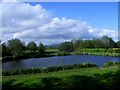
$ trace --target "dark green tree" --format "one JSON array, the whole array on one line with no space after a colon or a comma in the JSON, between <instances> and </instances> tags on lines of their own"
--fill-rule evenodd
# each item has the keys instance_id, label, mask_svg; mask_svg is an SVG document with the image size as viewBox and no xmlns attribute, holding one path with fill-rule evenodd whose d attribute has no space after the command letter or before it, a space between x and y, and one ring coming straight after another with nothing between
<instances>
[{"instance_id":1,"label":"dark green tree","mask_svg":"<svg viewBox=\"0 0 120 90\"><path fill-rule=\"evenodd\" d=\"M19 56L21 55L23 51L23 47L24 45L20 40L15 38L16 39L12 39L7 42L7 48L8 50L14 57ZM4 46L4 48L5 48L5 47Z\"/></svg>"},{"instance_id":2,"label":"dark green tree","mask_svg":"<svg viewBox=\"0 0 120 90\"><path fill-rule=\"evenodd\" d=\"M83 44L82 46L83 42L83 40L72 40L73 46L75 51L76 50L79 48L83 48Z\"/></svg>"},{"instance_id":3,"label":"dark green tree","mask_svg":"<svg viewBox=\"0 0 120 90\"><path fill-rule=\"evenodd\" d=\"M2 44L0 42L0 57L2 57Z\"/></svg>"},{"instance_id":4,"label":"dark green tree","mask_svg":"<svg viewBox=\"0 0 120 90\"><path fill-rule=\"evenodd\" d=\"M6 57L8 53L7 52L7 48L5 43L2 43L0 46L3 58L5 55Z\"/></svg>"},{"instance_id":5,"label":"dark green tree","mask_svg":"<svg viewBox=\"0 0 120 90\"><path fill-rule=\"evenodd\" d=\"M97 48L104 48L105 47L103 42L101 40L97 39L96 39L94 40L93 41L94 47Z\"/></svg>"},{"instance_id":6,"label":"dark green tree","mask_svg":"<svg viewBox=\"0 0 120 90\"><path fill-rule=\"evenodd\" d=\"M84 48L94 48L94 45L93 40L85 40L82 45Z\"/></svg>"},{"instance_id":7,"label":"dark green tree","mask_svg":"<svg viewBox=\"0 0 120 90\"><path fill-rule=\"evenodd\" d=\"M37 48L37 46L35 42L34 41L30 41L32 42L29 42L27 46L27 50L29 50L31 52L36 52Z\"/></svg>"},{"instance_id":8,"label":"dark green tree","mask_svg":"<svg viewBox=\"0 0 120 90\"><path fill-rule=\"evenodd\" d=\"M38 47L39 54L40 53L44 53L46 49L45 48L45 47L41 42Z\"/></svg>"},{"instance_id":9,"label":"dark green tree","mask_svg":"<svg viewBox=\"0 0 120 90\"><path fill-rule=\"evenodd\" d=\"M120 40L116 42L118 48L120 48Z\"/></svg>"},{"instance_id":10,"label":"dark green tree","mask_svg":"<svg viewBox=\"0 0 120 90\"><path fill-rule=\"evenodd\" d=\"M61 50L59 51L69 52L73 52L74 50L73 43L71 42L65 42L61 44L59 48Z\"/></svg>"},{"instance_id":11,"label":"dark green tree","mask_svg":"<svg viewBox=\"0 0 120 90\"><path fill-rule=\"evenodd\" d=\"M102 37L101 40L104 44L105 47L108 48L112 48L116 47L116 43L114 42L112 38L105 35L105 36Z\"/></svg>"}]
</instances>

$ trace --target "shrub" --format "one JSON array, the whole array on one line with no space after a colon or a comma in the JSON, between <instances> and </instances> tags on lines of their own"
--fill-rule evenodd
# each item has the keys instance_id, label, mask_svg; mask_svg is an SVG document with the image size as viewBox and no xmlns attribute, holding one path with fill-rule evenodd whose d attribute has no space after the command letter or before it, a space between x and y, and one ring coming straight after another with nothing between
<instances>
[{"instance_id":1,"label":"shrub","mask_svg":"<svg viewBox=\"0 0 120 90\"><path fill-rule=\"evenodd\" d=\"M106 68L104 67L109 67L117 65L120 65L120 62L116 62L111 61L104 63L103 67Z\"/></svg>"},{"instance_id":2,"label":"shrub","mask_svg":"<svg viewBox=\"0 0 120 90\"><path fill-rule=\"evenodd\" d=\"M58 66L54 67L56 66L51 67L41 68L35 68L21 69L9 70L11 71L3 70L2 72L3 76L17 75L24 74L32 74L41 73L45 73L59 71L65 70L78 69L84 68L97 67L97 65L95 64L91 64L87 62L82 63L84 64L80 64L68 65Z\"/></svg>"}]
</instances>

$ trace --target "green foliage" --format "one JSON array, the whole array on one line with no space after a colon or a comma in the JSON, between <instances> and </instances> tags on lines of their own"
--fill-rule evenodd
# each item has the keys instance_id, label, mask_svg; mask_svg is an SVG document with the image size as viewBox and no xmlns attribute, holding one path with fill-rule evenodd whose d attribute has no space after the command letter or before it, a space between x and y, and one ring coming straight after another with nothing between
<instances>
[{"instance_id":1,"label":"green foliage","mask_svg":"<svg viewBox=\"0 0 120 90\"><path fill-rule=\"evenodd\" d=\"M9 50L11 54L15 57L21 55L23 51L23 47L24 45L20 40L15 38L15 39L10 40L7 42L7 46L8 52Z\"/></svg>"},{"instance_id":2,"label":"green foliage","mask_svg":"<svg viewBox=\"0 0 120 90\"><path fill-rule=\"evenodd\" d=\"M59 49L53 48L48 48L47 47L46 52L50 52L54 53L59 52Z\"/></svg>"},{"instance_id":3,"label":"green foliage","mask_svg":"<svg viewBox=\"0 0 120 90\"><path fill-rule=\"evenodd\" d=\"M27 50L29 50L31 52L36 52L37 48L36 43L34 41L30 41L32 42L29 42L27 46Z\"/></svg>"},{"instance_id":4,"label":"green foliage","mask_svg":"<svg viewBox=\"0 0 120 90\"><path fill-rule=\"evenodd\" d=\"M75 54L86 54L95 55L108 56L117 56L118 58L120 51L120 49L118 48L108 48L110 49L102 48L86 48L82 49L78 49L72 53Z\"/></svg>"},{"instance_id":5,"label":"green foliage","mask_svg":"<svg viewBox=\"0 0 120 90\"><path fill-rule=\"evenodd\" d=\"M84 62L83 65L85 67L97 67L97 65L95 64L91 64L87 62Z\"/></svg>"},{"instance_id":6,"label":"green foliage","mask_svg":"<svg viewBox=\"0 0 120 90\"><path fill-rule=\"evenodd\" d=\"M59 52L55 54L57 55L55 56L63 56L70 55L70 52Z\"/></svg>"},{"instance_id":7,"label":"green foliage","mask_svg":"<svg viewBox=\"0 0 120 90\"><path fill-rule=\"evenodd\" d=\"M116 42L118 48L120 48L120 40Z\"/></svg>"},{"instance_id":8,"label":"green foliage","mask_svg":"<svg viewBox=\"0 0 120 90\"><path fill-rule=\"evenodd\" d=\"M85 54L84 49L80 47L74 51L73 54Z\"/></svg>"},{"instance_id":9,"label":"green foliage","mask_svg":"<svg viewBox=\"0 0 120 90\"><path fill-rule=\"evenodd\" d=\"M72 40L73 46L75 51L76 50L77 50L81 48L82 49L84 47L83 42L83 40Z\"/></svg>"},{"instance_id":10,"label":"green foliage","mask_svg":"<svg viewBox=\"0 0 120 90\"><path fill-rule=\"evenodd\" d=\"M24 75L7 76L3 76L2 87L3 90L22 90L20 89L29 90L63 90L61 89L70 90L74 90L76 89L81 90L85 89L86 90L90 89L91 90L120 90L120 85L119 87L120 81L120 72L118 68L107 68L103 69L84 69L66 70L58 72L44 73L40 74Z\"/></svg>"},{"instance_id":11,"label":"green foliage","mask_svg":"<svg viewBox=\"0 0 120 90\"><path fill-rule=\"evenodd\" d=\"M3 56L8 55L9 56L7 48L5 43L4 42L1 46L0 44L1 50L0 52L2 52L2 56L5 57Z\"/></svg>"},{"instance_id":12,"label":"green foliage","mask_svg":"<svg viewBox=\"0 0 120 90\"><path fill-rule=\"evenodd\" d=\"M86 48L94 48L94 45L93 40L85 40L83 43L83 47Z\"/></svg>"},{"instance_id":13,"label":"green foliage","mask_svg":"<svg viewBox=\"0 0 120 90\"><path fill-rule=\"evenodd\" d=\"M120 62L116 62L111 61L104 63L103 68L104 66L104 68L113 66L120 65Z\"/></svg>"},{"instance_id":14,"label":"green foliage","mask_svg":"<svg viewBox=\"0 0 120 90\"><path fill-rule=\"evenodd\" d=\"M69 52L73 52L74 49L73 44L72 42L65 42L61 44L59 48L61 50L59 51Z\"/></svg>"},{"instance_id":15,"label":"green foliage","mask_svg":"<svg viewBox=\"0 0 120 90\"><path fill-rule=\"evenodd\" d=\"M58 48L60 49L53 48L49 47L48 50L47 50L45 46L41 43L37 46L35 42L31 41L31 43L30 41L26 47L25 44L18 39L12 39L10 40L6 43L1 44L0 47L1 47L0 50L2 49L2 60L4 59L5 61L9 61L11 58L11 60L16 59L36 57L40 57L55 56L63 56L73 54L90 54L95 55L112 56L119 56L120 51L119 47L120 45L120 41L116 42L113 41L111 37L105 36L104 36L100 39L85 40L77 39L79 40L74 40L67 42L62 43L61 45L56 45L61 47Z\"/></svg>"},{"instance_id":16,"label":"green foliage","mask_svg":"<svg viewBox=\"0 0 120 90\"><path fill-rule=\"evenodd\" d=\"M113 48L117 46L115 42L114 42L112 38L105 35L105 36L102 37L101 40L104 44L105 46L105 48Z\"/></svg>"},{"instance_id":17,"label":"green foliage","mask_svg":"<svg viewBox=\"0 0 120 90\"><path fill-rule=\"evenodd\" d=\"M38 51L41 53L44 53L45 51L45 47L41 42L38 47Z\"/></svg>"},{"instance_id":18,"label":"green foliage","mask_svg":"<svg viewBox=\"0 0 120 90\"><path fill-rule=\"evenodd\" d=\"M54 67L56 66L51 67L41 68L35 68L21 69L10 70L10 71L5 70L5 72L3 69L2 75L5 76L15 75L26 74L30 74L43 73L53 72L57 71L66 70L74 69L87 68L97 67L97 65L96 64L92 64L88 63L87 64L83 63L84 64L79 64L69 65L65 65Z\"/></svg>"}]
</instances>

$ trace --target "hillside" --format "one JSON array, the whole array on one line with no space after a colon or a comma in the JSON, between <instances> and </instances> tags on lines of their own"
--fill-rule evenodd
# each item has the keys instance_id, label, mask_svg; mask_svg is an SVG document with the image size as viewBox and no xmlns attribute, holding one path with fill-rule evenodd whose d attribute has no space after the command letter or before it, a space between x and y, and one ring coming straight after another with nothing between
<instances>
[{"instance_id":1,"label":"hillside","mask_svg":"<svg viewBox=\"0 0 120 90\"><path fill-rule=\"evenodd\" d=\"M27 90L27 89L31 90L29 89L51 89L49 90L65 89L72 90L76 88L82 89L99 90L120 90L119 84L120 82L120 73L118 68L117 67L113 67L111 68L106 68L100 69L96 68L82 69L69 70L54 72L45 73L37 74L22 75L8 76L3 76L3 90L9 89L11 90L16 89L14 90L22 89L24 89L23 88Z\"/></svg>"}]
</instances>

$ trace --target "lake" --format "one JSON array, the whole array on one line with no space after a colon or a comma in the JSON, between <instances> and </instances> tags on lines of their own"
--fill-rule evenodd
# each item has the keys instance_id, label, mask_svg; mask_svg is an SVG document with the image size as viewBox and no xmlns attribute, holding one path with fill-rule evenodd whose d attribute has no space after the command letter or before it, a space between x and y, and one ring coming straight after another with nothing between
<instances>
[{"instance_id":1,"label":"lake","mask_svg":"<svg viewBox=\"0 0 120 90\"><path fill-rule=\"evenodd\" d=\"M52 57L40 58L33 58L20 60L16 60L7 62L3 62L2 65L2 69L5 70L11 70L21 68L31 68L40 67L44 68L42 67L55 66L64 65L77 64L85 62L94 63L96 63L99 67L103 67L102 66L105 62L112 61L117 61L117 63L120 59L120 58L117 57L103 56L87 55L72 55L68 56L56 56Z\"/></svg>"}]
</instances>

